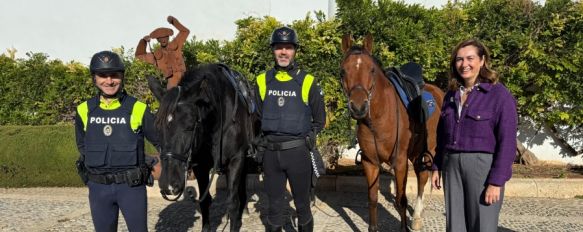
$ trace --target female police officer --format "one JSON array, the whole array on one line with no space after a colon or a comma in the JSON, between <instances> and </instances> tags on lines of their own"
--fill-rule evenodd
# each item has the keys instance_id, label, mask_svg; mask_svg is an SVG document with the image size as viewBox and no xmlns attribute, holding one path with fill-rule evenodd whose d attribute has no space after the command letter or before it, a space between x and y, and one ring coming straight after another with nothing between
<instances>
[{"instance_id":1,"label":"female police officer","mask_svg":"<svg viewBox=\"0 0 583 232\"><path fill-rule=\"evenodd\" d=\"M76 141L80 155L77 166L80 175L89 188L89 202L94 226L96 231L117 231L118 212L120 209L127 223L129 231L147 231L147 200L145 184L150 178L150 169L152 162L146 161L144 150L144 136L157 147L158 139L153 126L154 117L145 104L126 94L123 89L125 68L120 56L107 50L95 54L92 58L90 64L90 70L93 81L98 90L98 95L80 104L77 108L77 113L75 121L76 135Z\"/></svg>"},{"instance_id":2,"label":"female police officer","mask_svg":"<svg viewBox=\"0 0 583 232\"><path fill-rule=\"evenodd\" d=\"M275 59L275 67L265 73L260 74L256 79L258 93L261 98L262 130L267 142L267 148L263 157L263 167L265 176L264 185L269 200L269 211L267 221L267 231L281 231L283 226L284 194L286 190L286 180L289 180L298 218L298 231L313 231L313 219L309 204L309 195L312 177L312 163L308 146L313 146L315 136L325 125L325 110L320 88L317 84L313 76L300 69L294 60L298 44L296 32L288 27L282 27L275 30L272 34L270 43Z\"/></svg>"}]
</instances>

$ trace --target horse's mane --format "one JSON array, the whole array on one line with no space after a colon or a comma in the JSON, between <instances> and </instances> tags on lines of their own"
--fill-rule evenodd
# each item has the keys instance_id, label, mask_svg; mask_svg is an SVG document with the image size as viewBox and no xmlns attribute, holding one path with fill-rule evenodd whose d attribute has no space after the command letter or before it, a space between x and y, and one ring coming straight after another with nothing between
<instances>
[{"instance_id":1,"label":"horse's mane","mask_svg":"<svg viewBox=\"0 0 583 232\"><path fill-rule=\"evenodd\" d=\"M201 82L206 79L209 86L207 88L213 89L213 93L222 94L224 86L230 83L220 83L222 82L226 82L225 78L219 78L218 76L220 72L218 64L203 64L186 71L179 85L167 91L163 98L160 101L160 108L159 108L155 123L158 128L162 128L168 115L172 114L176 109L177 104L182 97L187 93L192 94L188 97L194 97L200 89ZM195 94L190 93L194 90Z\"/></svg>"},{"instance_id":2,"label":"horse's mane","mask_svg":"<svg viewBox=\"0 0 583 232\"><path fill-rule=\"evenodd\" d=\"M353 55L357 55L364 54L368 55L373 59L374 63L380 67L382 69L384 69L384 67L382 63L377 57L370 53L361 46L355 45L354 45L347 51L345 56L344 59L348 58L348 56Z\"/></svg>"}]
</instances>

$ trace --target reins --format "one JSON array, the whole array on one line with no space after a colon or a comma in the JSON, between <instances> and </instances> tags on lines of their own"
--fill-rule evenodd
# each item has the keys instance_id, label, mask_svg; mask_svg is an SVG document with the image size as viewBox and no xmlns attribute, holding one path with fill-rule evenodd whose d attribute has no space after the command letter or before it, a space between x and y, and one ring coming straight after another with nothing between
<instances>
[{"instance_id":1,"label":"reins","mask_svg":"<svg viewBox=\"0 0 583 232\"><path fill-rule=\"evenodd\" d=\"M371 107L369 107L368 116L368 117L365 122L369 127L372 133L373 137L373 141L375 146L376 156L375 156L378 168L379 168L379 173L376 178L377 182L380 175L380 170L382 170L382 168L381 163L379 158L380 154L379 151L376 137L376 133L377 131L373 125L373 123L371 115ZM391 153L391 159L394 160L399 150L399 144L400 122L400 112L399 107L400 106L396 105L396 125L397 123L396 130L395 141L393 145L393 149ZM397 99L396 92L396 88L394 92L395 99L396 97ZM373 105L372 104L371 100L369 100L369 104ZM394 162L391 162L391 165L394 165ZM393 88L395 88L394 85Z\"/></svg>"}]
</instances>

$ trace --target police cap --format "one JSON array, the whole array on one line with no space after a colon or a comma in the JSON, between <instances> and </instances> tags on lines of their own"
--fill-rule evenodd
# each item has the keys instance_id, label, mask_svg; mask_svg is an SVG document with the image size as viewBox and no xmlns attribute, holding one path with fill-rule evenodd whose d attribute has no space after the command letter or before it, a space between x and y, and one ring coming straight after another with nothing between
<instances>
[{"instance_id":1,"label":"police cap","mask_svg":"<svg viewBox=\"0 0 583 232\"><path fill-rule=\"evenodd\" d=\"M282 43L288 43L293 44L296 48L299 46L296 32L292 29L284 26L285 27L281 27L274 30L271 36L270 45L270 46L274 46L275 44Z\"/></svg>"},{"instance_id":2,"label":"police cap","mask_svg":"<svg viewBox=\"0 0 583 232\"><path fill-rule=\"evenodd\" d=\"M93 55L90 64L90 71L92 75L96 73L103 73L120 72L125 73L125 67L123 62L119 55L113 52L109 51L102 51Z\"/></svg>"}]
</instances>

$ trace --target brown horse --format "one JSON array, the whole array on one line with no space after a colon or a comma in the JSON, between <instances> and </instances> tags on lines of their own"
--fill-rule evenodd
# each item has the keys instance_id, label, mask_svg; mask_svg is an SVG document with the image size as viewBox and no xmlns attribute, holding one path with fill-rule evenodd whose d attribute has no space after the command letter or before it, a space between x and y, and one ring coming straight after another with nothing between
<instances>
[{"instance_id":1,"label":"brown horse","mask_svg":"<svg viewBox=\"0 0 583 232\"><path fill-rule=\"evenodd\" d=\"M408 160L414 164L418 185L418 194L411 227L416 230L422 227L421 213L423 209L423 199L424 187L428 179L436 146L436 130L444 95L443 91L434 85L426 84L424 89L432 94L437 103L436 110L428 119L424 125L415 121L413 115L409 116L407 110L399 98L395 88L386 76L381 64L372 56L372 36L366 36L362 47L352 46L353 42L350 35L344 35L342 42L342 49L344 53L344 58L341 64L342 85L344 91L348 98L348 106L351 116L358 121L357 137L363 153L362 161L368 184L369 214L369 231L378 231L377 209L380 168L382 163L388 163L393 169L395 174L396 186L395 206L401 218L401 231L408 231L406 211L407 206L406 187L408 168Z\"/></svg>"}]
</instances>

